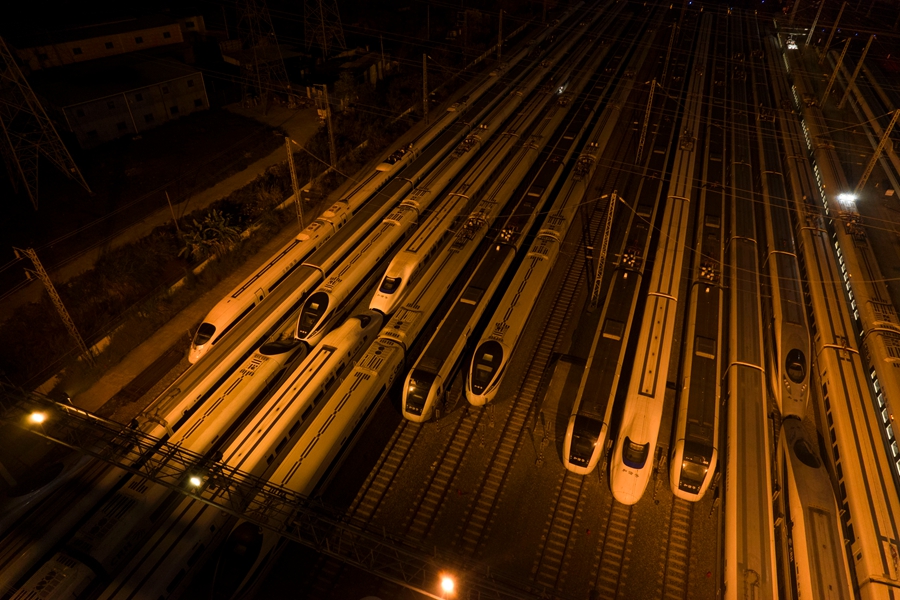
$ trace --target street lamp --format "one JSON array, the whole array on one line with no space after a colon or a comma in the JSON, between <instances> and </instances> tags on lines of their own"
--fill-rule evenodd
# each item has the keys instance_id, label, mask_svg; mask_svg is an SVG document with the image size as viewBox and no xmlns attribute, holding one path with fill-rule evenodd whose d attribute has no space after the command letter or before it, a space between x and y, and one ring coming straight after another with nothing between
<instances>
[{"instance_id":1,"label":"street lamp","mask_svg":"<svg viewBox=\"0 0 900 600\"><path fill-rule=\"evenodd\" d=\"M39 411L35 411L30 414L28 418L29 421L34 424L41 424L45 421L47 417L46 413Z\"/></svg>"},{"instance_id":2,"label":"street lamp","mask_svg":"<svg viewBox=\"0 0 900 600\"><path fill-rule=\"evenodd\" d=\"M194 475L189 478L189 483L194 487L199 487L202 483L202 478L196 475Z\"/></svg>"},{"instance_id":3,"label":"street lamp","mask_svg":"<svg viewBox=\"0 0 900 600\"><path fill-rule=\"evenodd\" d=\"M442 597L446 598L452 596L455 590L455 581L452 576L446 574L442 574L440 584L442 592Z\"/></svg>"}]
</instances>

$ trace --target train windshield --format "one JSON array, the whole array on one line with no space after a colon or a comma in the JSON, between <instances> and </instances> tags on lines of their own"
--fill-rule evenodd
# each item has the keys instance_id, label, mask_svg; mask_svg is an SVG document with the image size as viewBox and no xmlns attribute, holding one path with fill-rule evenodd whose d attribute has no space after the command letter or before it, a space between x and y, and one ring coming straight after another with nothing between
<instances>
[{"instance_id":1,"label":"train windshield","mask_svg":"<svg viewBox=\"0 0 900 600\"><path fill-rule=\"evenodd\" d=\"M216 327L209 323L204 322L199 327L194 339L194 345L199 346L203 345L209 341L216 332Z\"/></svg>"},{"instance_id":2,"label":"train windshield","mask_svg":"<svg viewBox=\"0 0 900 600\"><path fill-rule=\"evenodd\" d=\"M632 468L639 469L645 465L649 454L649 444L637 444L631 440L626 436L624 441L623 454L623 462L628 466Z\"/></svg>"},{"instance_id":3,"label":"train windshield","mask_svg":"<svg viewBox=\"0 0 900 600\"><path fill-rule=\"evenodd\" d=\"M379 292L386 294L392 294L399 288L403 278L397 278L385 277L380 287L379 288Z\"/></svg>"},{"instance_id":4,"label":"train windshield","mask_svg":"<svg viewBox=\"0 0 900 600\"><path fill-rule=\"evenodd\" d=\"M602 428L602 422L593 418L581 415L576 415L572 432L572 440L569 460L574 463L585 465L589 463L595 451L596 451Z\"/></svg>"},{"instance_id":5,"label":"train windshield","mask_svg":"<svg viewBox=\"0 0 900 600\"><path fill-rule=\"evenodd\" d=\"M694 493L698 493L701 485L705 478L708 470L705 465L696 463L690 460L685 460L682 464L682 468L681 479L679 483L679 488L685 491L689 491Z\"/></svg>"},{"instance_id":6,"label":"train windshield","mask_svg":"<svg viewBox=\"0 0 900 600\"><path fill-rule=\"evenodd\" d=\"M328 308L328 298L326 294L319 292L310 297L304 306L298 322L297 335L302 338L310 333Z\"/></svg>"},{"instance_id":7,"label":"train windshield","mask_svg":"<svg viewBox=\"0 0 900 600\"><path fill-rule=\"evenodd\" d=\"M491 340L479 346L474 355L471 377L471 386L474 393L483 393L493 380L500 366L503 354L503 350L498 342Z\"/></svg>"},{"instance_id":8,"label":"train windshield","mask_svg":"<svg viewBox=\"0 0 900 600\"><path fill-rule=\"evenodd\" d=\"M789 378L795 383L799 384L803 382L806 376L807 367L806 360L804 353L798 349L792 349L788 354L786 360L786 371Z\"/></svg>"},{"instance_id":9,"label":"train windshield","mask_svg":"<svg viewBox=\"0 0 900 600\"><path fill-rule=\"evenodd\" d=\"M421 415L425 406L428 395L434 381L434 374L418 370L414 370L409 377L405 397L406 411L412 414Z\"/></svg>"}]
</instances>

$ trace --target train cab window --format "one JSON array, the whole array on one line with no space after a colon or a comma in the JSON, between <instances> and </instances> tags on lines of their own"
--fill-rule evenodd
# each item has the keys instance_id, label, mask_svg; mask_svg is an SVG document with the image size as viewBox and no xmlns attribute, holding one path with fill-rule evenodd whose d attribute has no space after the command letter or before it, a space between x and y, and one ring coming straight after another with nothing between
<instances>
[{"instance_id":1,"label":"train cab window","mask_svg":"<svg viewBox=\"0 0 900 600\"><path fill-rule=\"evenodd\" d=\"M399 288L403 278L397 278L385 277L378 291L385 294L392 294Z\"/></svg>"},{"instance_id":2,"label":"train cab window","mask_svg":"<svg viewBox=\"0 0 900 600\"><path fill-rule=\"evenodd\" d=\"M327 296L322 293L316 293L307 302L301 314L298 325L298 338L309 334L325 312L328 306ZM320 299L315 297L320 295Z\"/></svg>"},{"instance_id":3,"label":"train cab window","mask_svg":"<svg viewBox=\"0 0 900 600\"><path fill-rule=\"evenodd\" d=\"M574 463L586 466L589 462L597 448L597 444L602 430L602 424L599 420L589 417L581 415L576 415L573 425L572 437L572 441L569 460Z\"/></svg>"},{"instance_id":4,"label":"train cab window","mask_svg":"<svg viewBox=\"0 0 900 600\"><path fill-rule=\"evenodd\" d=\"M216 331L216 327L209 323L202 323L198 329L194 339L194 344L198 346L202 345L208 342L215 333Z\"/></svg>"},{"instance_id":5,"label":"train cab window","mask_svg":"<svg viewBox=\"0 0 900 600\"><path fill-rule=\"evenodd\" d=\"M802 383L806 376L807 366L805 355L800 349L792 349L788 354L786 360L786 372L791 381L798 384Z\"/></svg>"},{"instance_id":6,"label":"train cab window","mask_svg":"<svg viewBox=\"0 0 900 600\"><path fill-rule=\"evenodd\" d=\"M416 414L421 414L426 402L428 394L434 381L434 375L430 373L415 370L410 378L406 393L406 406L407 410Z\"/></svg>"},{"instance_id":7,"label":"train cab window","mask_svg":"<svg viewBox=\"0 0 900 600\"><path fill-rule=\"evenodd\" d=\"M623 454L623 462L628 466L632 468L638 469L642 468L645 464L649 455L649 444L637 444L631 440L626 436L624 441Z\"/></svg>"},{"instance_id":8,"label":"train cab window","mask_svg":"<svg viewBox=\"0 0 900 600\"><path fill-rule=\"evenodd\" d=\"M492 381L500 366L503 355L503 349L497 341L490 340L479 346L476 351L472 373L472 389L477 393L483 392Z\"/></svg>"},{"instance_id":9,"label":"train cab window","mask_svg":"<svg viewBox=\"0 0 900 600\"><path fill-rule=\"evenodd\" d=\"M800 438L794 442L793 449L795 454L802 463L817 470L821 465L819 458L813 451L806 440Z\"/></svg>"}]
</instances>

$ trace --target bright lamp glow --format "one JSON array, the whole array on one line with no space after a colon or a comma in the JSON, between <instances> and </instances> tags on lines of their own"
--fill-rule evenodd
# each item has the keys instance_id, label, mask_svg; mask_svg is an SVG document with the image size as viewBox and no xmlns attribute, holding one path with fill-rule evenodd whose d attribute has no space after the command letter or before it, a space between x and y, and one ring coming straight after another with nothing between
<instances>
[{"instance_id":1,"label":"bright lamp glow","mask_svg":"<svg viewBox=\"0 0 900 600\"><path fill-rule=\"evenodd\" d=\"M441 575L441 589L446 593L452 593L455 588L455 583L452 577L445 575Z\"/></svg>"},{"instance_id":2,"label":"bright lamp glow","mask_svg":"<svg viewBox=\"0 0 900 600\"><path fill-rule=\"evenodd\" d=\"M199 487L202 483L202 479L200 477L196 476L191 476L189 479L190 484L195 487Z\"/></svg>"},{"instance_id":3,"label":"bright lamp glow","mask_svg":"<svg viewBox=\"0 0 900 600\"><path fill-rule=\"evenodd\" d=\"M46 419L46 414L42 412L37 411L30 414L28 418L30 422L35 424L39 424L43 423Z\"/></svg>"},{"instance_id":4,"label":"bright lamp glow","mask_svg":"<svg viewBox=\"0 0 900 600\"><path fill-rule=\"evenodd\" d=\"M854 194L848 193L842 193L837 196L838 200L839 200L845 203L850 203L855 202L858 198Z\"/></svg>"}]
</instances>

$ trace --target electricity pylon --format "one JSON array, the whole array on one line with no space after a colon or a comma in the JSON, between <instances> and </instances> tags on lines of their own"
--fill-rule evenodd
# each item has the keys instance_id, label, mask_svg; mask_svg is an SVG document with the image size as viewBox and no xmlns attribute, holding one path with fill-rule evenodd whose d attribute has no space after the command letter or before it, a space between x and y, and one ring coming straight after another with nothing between
<instances>
[{"instance_id":1,"label":"electricity pylon","mask_svg":"<svg viewBox=\"0 0 900 600\"><path fill-rule=\"evenodd\" d=\"M346 43L336 0L305 0L304 9L304 36L307 52L314 44L321 49L323 58L327 58L330 50L335 48L346 49Z\"/></svg>"},{"instance_id":2,"label":"electricity pylon","mask_svg":"<svg viewBox=\"0 0 900 600\"><path fill-rule=\"evenodd\" d=\"M67 176L77 182L90 193L90 189L47 114L28 83L4 40L0 37L0 139L0 148L10 177L17 192L22 182L35 209L38 209L38 174L39 160L42 155Z\"/></svg>"},{"instance_id":3,"label":"electricity pylon","mask_svg":"<svg viewBox=\"0 0 900 600\"><path fill-rule=\"evenodd\" d=\"M237 5L238 19L238 32L242 47L241 58L243 106L252 106L254 98L258 97L262 103L263 115L267 113L270 98L273 93L281 92L287 94L289 101L292 94L290 82L265 0L241 0Z\"/></svg>"}]
</instances>

